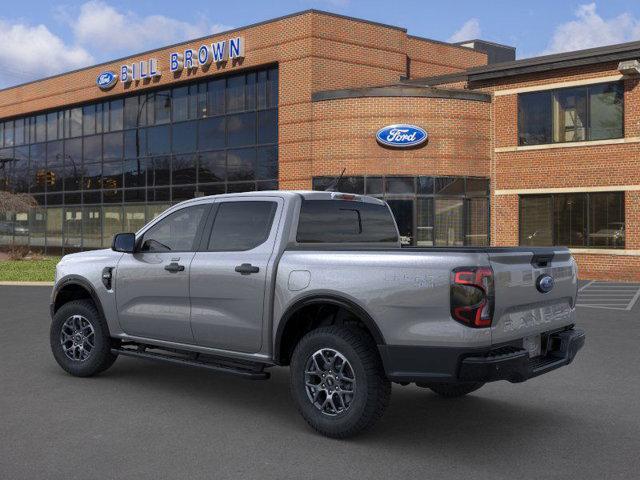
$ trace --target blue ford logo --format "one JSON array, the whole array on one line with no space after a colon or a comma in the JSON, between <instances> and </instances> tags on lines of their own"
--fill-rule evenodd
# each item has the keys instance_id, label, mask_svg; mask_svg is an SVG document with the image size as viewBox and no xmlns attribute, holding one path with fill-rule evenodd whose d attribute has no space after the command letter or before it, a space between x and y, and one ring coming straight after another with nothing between
<instances>
[{"instance_id":1,"label":"blue ford logo","mask_svg":"<svg viewBox=\"0 0 640 480\"><path fill-rule=\"evenodd\" d=\"M110 71L106 71L99 74L96 80L96 83L99 88L103 90L107 90L114 86L117 81L118 77L115 73Z\"/></svg>"},{"instance_id":2,"label":"blue ford logo","mask_svg":"<svg viewBox=\"0 0 640 480\"><path fill-rule=\"evenodd\" d=\"M554 287L555 283L554 278L549 275L544 274L544 275L539 276L536 282L536 286L538 290L542 293L547 293L551 291Z\"/></svg>"},{"instance_id":3,"label":"blue ford logo","mask_svg":"<svg viewBox=\"0 0 640 480\"><path fill-rule=\"evenodd\" d=\"M423 129L414 125L404 124L397 124L384 127L379 130L376 135L377 141L384 145L397 148L406 148L418 146L426 141L428 136L426 131Z\"/></svg>"}]
</instances>

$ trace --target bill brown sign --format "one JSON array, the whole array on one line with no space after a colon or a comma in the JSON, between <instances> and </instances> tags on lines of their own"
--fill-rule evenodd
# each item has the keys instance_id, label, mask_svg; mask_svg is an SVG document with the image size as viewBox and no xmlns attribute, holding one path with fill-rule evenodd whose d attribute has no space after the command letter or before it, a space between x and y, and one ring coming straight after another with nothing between
<instances>
[{"instance_id":1,"label":"bill brown sign","mask_svg":"<svg viewBox=\"0 0 640 480\"><path fill-rule=\"evenodd\" d=\"M245 46L244 37L235 37L230 39L201 45L197 50L187 49L181 52L172 52L169 56L169 67L171 72L179 73L185 70L194 70L201 66L207 66L213 63L219 64L229 60L244 58L245 54ZM119 80L124 84L159 77L163 74L158 67L158 61L154 58L120 66ZM114 86L118 79L118 75L110 71L100 72L95 82L101 90L107 90Z\"/></svg>"}]
</instances>

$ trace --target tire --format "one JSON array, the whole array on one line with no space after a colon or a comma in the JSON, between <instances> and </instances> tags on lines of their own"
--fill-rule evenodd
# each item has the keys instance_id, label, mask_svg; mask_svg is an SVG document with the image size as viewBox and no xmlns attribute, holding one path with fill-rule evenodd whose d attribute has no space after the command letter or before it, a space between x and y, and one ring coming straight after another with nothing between
<instances>
[{"instance_id":1,"label":"tire","mask_svg":"<svg viewBox=\"0 0 640 480\"><path fill-rule=\"evenodd\" d=\"M440 396L446 398L454 398L463 396L473 392L481 388L485 384L481 382L477 382L473 383L439 383L429 384L427 387Z\"/></svg>"},{"instance_id":2,"label":"tire","mask_svg":"<svg viewBox=\"0 0 640 480\"><path fill-rule=\"evenodd\" d=\"M371 428L382 416L390 400L391 384L386 377L375 343L368 334L356 327L330 326L316 329L305 335L296 346L292 358L290 370L290 391L298 410L310 426L323 435L334 438L347 438ZM322 380L321 371L332 371ZM323 386L330 390L333 384L333 390L331 395ZM314 384L313 388L307 386L307 382ZM324 358L329 358L332 362L324 362ZM326 404L321 411L320 403ZM315 353L316 364L312 362ZM333 402L325 400L330 396ZM323 367L318 369L316 365Z\"/></svg>"},{"instance_id":3,"label":"tire","mask_svg":"<svg viewBox=\"0 0 640 480\"><path fill-rule=\"evenodd\" d=\"M65 304L54 315L50 330L50 343L53 355L60 367L72 375L80 377L87 377L103 372L111 366L117 358L117 354L111 353L111 348L117 342L111 339L106 323L91 300L76 300ZM63 328L66 342L63 347ZM80 337L73 333L79 333Z\"/></svg>"}]
</instances>

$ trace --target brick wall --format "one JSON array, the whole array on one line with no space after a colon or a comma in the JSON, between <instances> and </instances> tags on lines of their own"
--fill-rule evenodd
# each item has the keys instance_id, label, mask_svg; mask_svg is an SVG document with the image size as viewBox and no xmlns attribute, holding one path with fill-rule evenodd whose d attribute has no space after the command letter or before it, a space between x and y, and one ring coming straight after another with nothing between
<instances>
[{"instance_id":1,"label":"brick wall","mask_svg":"<svg viewBox=\"0 0 640 480\"><path fill-rule=\"evenodd\" d=\"M518 195L500 195L491 197L491 236L493 245L504 246L514 246L519 244L519 232L518 228L519 208L519 199Z\"/></svg>"},{"instance_id":2,"label":"brick wall","mask_svg":"<svg viewBox=\"0 0 640 480\"><path fill-rule=\"evenodd\" d=\"M487 64L487 54L473 50L469 48L442 43L416 37L408 36L406 50L407 54L410 59L410 78L420 78L447 74L461 72L468 68Z\"/></svg>"},{"instance_id":3,"label":"brick wall","mask_svg":"<svg viewBox=\"0 0 640 480\"><path fill-rule=\"evenodd\" d=\"M454 99L403 97L376 97L333 100L316 102L313 106L313 126L312 167L304 187L310 188L312 176L327 175L337 175L346 167L346 175L404 175L415 174L489 176L490 104L484 102ZM375 134L383 125L408 122L423 126L428 130L429 140L425 147L410 150L391 149L380 146L375 139Z\"/></svg>"},{"instance_id":4,"label":"brick wall","mask_svg":"<svg viewBox=\"0 0 640 480\"><path fill-rule=\"evenodd\" d=\"M579 278L585 280L622 281L638 282L640 279L638 275L640 268L640 257L634 256L591 254L574 254L578 267Z\"/></svg>"}]
</instances>

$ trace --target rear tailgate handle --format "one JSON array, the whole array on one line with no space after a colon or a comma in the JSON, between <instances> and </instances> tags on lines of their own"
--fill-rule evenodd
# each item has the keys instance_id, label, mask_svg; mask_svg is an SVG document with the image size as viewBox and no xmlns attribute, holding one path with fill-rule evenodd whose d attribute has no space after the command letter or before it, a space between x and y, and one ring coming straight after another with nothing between
<instances>
[{"instance_id":1,"label":"rear tailgate handle","mask_svg":"<svg viewBox=\"0 0 640 480\"><path fill-rule=\"evenodd\" d=\"M539 268L547 267L549 263L553 260L554 254L553 252L549 253L534 253L532 258L531 263L534 267Z\"/></svg>"},{"instance_id":2,"label":"rear tailgate handle","mask_svg":"<svg viewBox=\"0 0 640 480\"><path fill-rule=\"evenodd\" d=\"M248 275L254 273L258 273L259 271L259 267L252 265L248 263L244 263L235 267L235 271L243 275Z\"/></svg>"}]
</instances>

